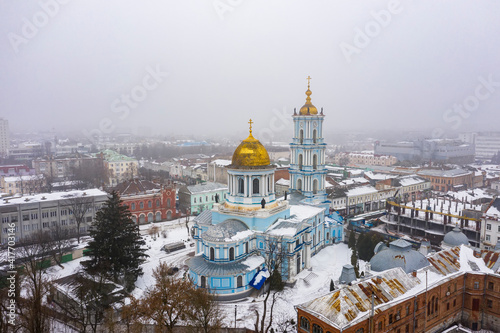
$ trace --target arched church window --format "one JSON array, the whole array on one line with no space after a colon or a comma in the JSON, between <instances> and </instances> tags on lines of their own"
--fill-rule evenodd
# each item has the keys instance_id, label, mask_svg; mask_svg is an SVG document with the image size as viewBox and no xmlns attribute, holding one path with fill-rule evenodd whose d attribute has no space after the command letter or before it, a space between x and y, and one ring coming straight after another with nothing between
<instances>
[{"instance_id":1,"label":"arched church window","mask_svg":"<svg viewBox=\"0 0 500 333\"><path fill-rule=\"evenodd\" d=\"M300 145L301 144L303 144L303 129L300 129L299 134Z\"/></svg>"},{"instance_id":2,"label":"arched church window","mask_svg":"<svg viewBox=\"0 0 500 333\"><path fill-rule=\"evenodd\" d=\"M234 252L234 248L232 246L229 250L229 259L230 261L234 260L234 256L235 256Z\"/></svg>"},{"instance_id":3,"label":"arched church window","mask_svg":"<svg viewBox=\"0 0 500 333\"><path fill-rule=\"evenodd\" d=\"M247 243L246 241L244 245L245 251L245 253L248 253L249 251L248 241Z\"/></svg>"},{"instance_id":4,"label":"arched church window","mask_svg":"<svg viewBox=\"0 0 500 333\"><path fill-rule=\"evenodd\" d=\"M302 181L303 180L299 179L297 181L297 190L302 190Z\"/></svg>"},{"instance_id":5,"label":"arched church window","mask_svg":"<svg viewBox=\"0 0 500 333\"><path fill-rule=\"evenodd\" d=\"M317 168L317 156L315 153L313 156L313 169L316 170Z\"/></svg>"},{"instance_id":6,"label":"arched church window","mask_svg":"<svg viewBox=\"0 0 500 333\"><path fill-rule=\"evenodd\" d=\"M317 194L318 190L318 181L316 178L313 182L313 194Z\"/></svg>"},{"instance_id":7,"label":"arched church window","mask_svg":"<svg viewBox=\"0 0 500 333\"><path fill-rule=\"evenodd\" d=\"M313 143L316 143L317 139L317 131L315 128L313 131Z\"/></svg>"},{"instance_id":8,"label":"arched church window","mask_svg":"<svg viewBox=\"0 0 500 333\"><path fill-rule=\"evenodd\" d=\"M238 193L243 194L244 192L244 180L241 178L239 178L238 181Z\"/></svg>"},{"instance_id":9,"label":"arched church window","mask_svg":"<svg viewBox=\"0 0 500 333\"><path fill-rule=\"evenodd\" d=\"M201 276L201 288L206 288L206 278L205 276Z\"/></svg>"},{"instance_id":10,"label":"arched church window","mask_svg":"<svg viewBox=\"0 0 500 333\"><path fill-rule=\"evenodd\" d=\"M171 206L171 200L169 197L167 200L167 208L170 208Z\"/></svg>"},{"instance_id":11,"label":"arched church window","mask_svg":"<svg viewBox=\"0 0 500 333\"><path fill-rule=\"evenodd\" d=\"M255 178L257 179L253 179L252 186L252 190L253 194L259 194L260 190L259 192L259 179Z\"/></svg>"},{"instance_id":12,"label":"arched church window","mask_svg":"<svg viewBox=\"0 0 500 333\"><path fill-rule=\"evenodd\" d=\"M299 154L298 165L300 170L302 169L303 159L303 155L301 154Z\"/></svg>"},{"instance_id":13,"label":"arched church window","mask_svg":"<svg viewBox=\"0 0 500 333\"><path fill-rule=\"evenodd\" d=\"M215 258L215 251L213 247L212 248L211 246L210 251L209 259L213 261Z\"/></svg>"},{"instance_id":14,"label":"arched church window","mask_svg":"<svg viewBox=\"0 0 500 333\"><path fill-rule=\"evenodd\" d=\"M243 286L242 277L243 276L238 276L237 279L237 288L239 288Z\"/></svg>"}]
</instances>

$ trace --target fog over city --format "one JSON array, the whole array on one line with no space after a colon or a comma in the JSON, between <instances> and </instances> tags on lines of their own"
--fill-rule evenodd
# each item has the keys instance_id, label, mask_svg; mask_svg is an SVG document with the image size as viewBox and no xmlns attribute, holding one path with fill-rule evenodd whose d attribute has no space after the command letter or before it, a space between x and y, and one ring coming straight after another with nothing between
<instances>
[{"instance_id":1,"label":"fog over city","mask_svg":"<svg viewBox=\"0 0 500 333\"><path fill-rule=\"evenodd\" d=\"M496 1L285 1L188 0L178 1L94 1L41 0L37 1L1 1L0 6L0 84L1 116L8 119L12 132L50 130L71 132L84 135L138 128L155 135L180 135L235 136L243 139L248 127L248 119L253 118L256 136L266 140L291 135L291 114L305 103L306 77L311 76L312 103L326 114L325 129L327 133L373 130L427 131L437 138L450 131L491 130L497 125L500 96L500 3Z\"/></svg>"}]
</instances>

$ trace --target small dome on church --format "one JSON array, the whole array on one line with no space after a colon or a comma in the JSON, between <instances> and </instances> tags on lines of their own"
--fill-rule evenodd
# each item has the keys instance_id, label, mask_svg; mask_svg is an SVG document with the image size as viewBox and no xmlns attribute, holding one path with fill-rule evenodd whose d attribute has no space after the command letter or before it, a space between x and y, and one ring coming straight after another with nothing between
<instances>
[{"instance_id":1,"label":"small dome on church","mask_svg":"<svg viewBox=\"0 0 500 333\"><path fill-rule=\"evenodd\" d=\"M309 84L310 77L308 77L308 89L306 92L307 97L306 99L306 103L301 107L300 111L300 115L308 115L308 114L312 115L316 115L318 114L318 110L317 109L311 102L311 97L310 97L312 93L310 89L310 82Z\"/></svg>"},{"instance_id":2,"label":"small dome on church","mask_svg":"<svg viewBox=\"0 0 500 333\"><path fill-rule=\"evenodd\" d=\"M404 240L400 239L390 243L388 248L382 249L374 255L370 261L371 269L374 271L380 272L386 270L396 267L400 267L407 273L414 271L429 265L427 258L422 254L412 249L412 245Z\"/></svg>"},{"instance_id":3,"label":"small dome on church","mask_svg":"<svg viewBox=\"0 0 500 333\"><path fill-rule=\"evenodd\" d=\"M469 241L466 235L457 227L456 226L453 230L445 234L443 241L446 245L451 246L469 245Z\"/></svg>"},{"instance_id":4,"label":"small dome on church","mask_svg":"<svg viewBox=\"0 0 500 333\"><path fill-rule=\"evenodd\" d=\"M238 233L249 229L246 224L241 221L234 219L228 219L228 220L210 227L202 234L202 238L207 241L224 242L229 240Z\"/></svg>"},{"instance_id":5,"label":"small dome on church","mask_svg":"<svg viewBox=\"0 0 500 333\"><path fill-rule=\"evenodd\" d=\"M244 139L234 152L232 158L232 162L230 167L246 167L265 166L270 165L270 159L267 151L265 147L261 144L259 140L255 139L252 134L251 125L251 119L250 122L250 132L248 138Z\"/></svg>"}]
</instances>

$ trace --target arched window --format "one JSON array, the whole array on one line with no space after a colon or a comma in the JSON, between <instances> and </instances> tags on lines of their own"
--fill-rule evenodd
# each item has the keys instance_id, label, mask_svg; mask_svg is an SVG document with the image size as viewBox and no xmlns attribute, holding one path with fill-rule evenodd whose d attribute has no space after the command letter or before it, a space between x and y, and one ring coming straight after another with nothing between
<instances>
[{"instance_id":1,"label":"arched window","mask_svg":"<svg viewBox=\"0 0 500 333\"><path fill-rule=\"evenodd\" d=\"M206 278L205 276L201 276L201 288L206 288Z\"/></svg>"},{"instance_id":2,"label":"arched window","mask_svg":"<svg viewBox=\"0 0 500 333\"><path fill-rule=\"evenodd\" d=\"M303 144L303 129L300 129L299 134L299 138L300 144Z\"/></svg>"},{"instance_id":3,"label":"arched window","mask_svg":"<svg viewBox=\"0 0 500 333\"><path fill-rule=\"evenodd\" d=\"M239 288L243 286L243 280L242 276L238 276L237 279L237 288Z\"/></svg>"},{"instance_id":4,"label":"arched window","mask_svg":"<svg viewBox=\"0 0 500 333\"><path fill-rule=\"evenodd\" d=\"M316 143L317 139L317 131L315 128L313 131L313 143Z\"/></svg>"},{"instance_id":5,"label":"arched window","mask_svg":"<svg viewBox=\"0 0 500 333\"><path fill-rule=\"evenodd\" d=\"M313 169L316 170L317 168L317 156L315 153L313 156Z\"/></svg>"},{"instance_id":6,"label":"arched window","mask_svg":"<svg viewBox=\"0 0 500 333\"><path fill-rule=\"evenodd\" d=\"M245 242L244 245L245 253L248 253L249 251L248 242Z\"/></svg>"},{"instance_id":7,"label":"arched window","mask_svg":"<svg viewBox=\"0 0 500 333\"><path fill-rule=\"evenodd\" d=\"M134 215L132 215L132 220L135 225L137 222L137 217Z\"/></svg>"},{"instance_id":8,"label":"arched window","mask_svg":"<svg viewBox=\"0 0 500 333\"><path fill-rule=\"evenodd\" d=\"M159 207L160 205L160 201L158 198L156 201L156 206Z\"/></svg>"},{"instance_id":9,"label":"arched window","mask_svg":"<svg viewBox=\"0 0 500 333\"><path fill-rule=\"evenodd\" d=\"M197 201L195 196L194 201L195 204Z\"/></svg>"},{"instance_id":10,"label":"arched window","mask_svg":"<svg viewBox=\"0 0 500 333\"><path fill-rule=\"evenodd\" d=\"M210 247L210 251L209 258L212 262L213 261L215 260L215 251L213 247Z\"/></svg>"},{"instance_id":11,"label":"arched window","mask_svg":"<svg viewBox=\"0 0 500 333\"><path fill-rule=\"evenodd\" d=\"M234 256L235 256L234 252L234 248L232 246L229 250L229 260L232 260L230 261L234 260Z\"/></svg>"},{"instance_id":12,"label":"arched window","mask_svg":"<svg viewBox=\"0 0 500 333\"><path fill-rule=\"evenodd\" d=\"M147 218L147 222L153 222L153 213L148 213Z\"/></svg>"},{"instance_id":13,"label":"arched window","mask_svg":"<svg viewBox=\"0 0 500 333\"><path fill-rule=\"evenodd\" d=\"M167 200L167 208L170 208L171 206L171 200L169 197Z\"/></svg>"},{"instance_id":14,"label":"arched window","mask_svg":"<svg viewBox=\"0 0 500 333\"><path fill-rule=\"evenodd\" d=\"M313 328L312 332L315 333L323 333L323 329L318 325L317 324L313 324Z\"/></svg>"},{"instance_id":15,"label":"arched window","mask_svg":"<svg viewBox=\"0 0 500 333\"><path fill-rule=\"evenodd\" d=\"M302 169L303 161L303 155L301 154L299 154L298 162L298 166L300 170Z\"/></svg>"},{"instance_id":16,"label":"arched window","mask_svg":"<svg viewBox=\"0 0 500 333\"><path fill-rule=\"evenodd\" d=\"M161 219L161 213L160 212L156 212L155 221L160 221Z\"/></svg>"},{"instance_id":17,"label":"arched window","mask_svg":"<svg viewBox=\"0 0 500 333\"><path fill-rule=\"evenodd\" d=\"M253 179L252 186L252 190L253 194L259 194L260 190L259 192L259 179L255 178L257 179Z\"/></svg>"},{"instance_id":18,"label":"arched window","mask_svg":"<svg viewBox=\"0 0 500 333\"><path fill-rule=\"evenodd\" d=\"M143 214L141 214L139 218L139 224L142 224L146 222L145 220L146 216Z\"/></svg>"},{"instance_id":19,"label":"arched window","mask_svg":"<svg viewBox=\"0 0 500 333\"><path fill-rule=\"evenodd\" d=\"M436 312L438 311L438 299L437 298L435 299L434 312Z\"/></svg>"},{"instance_id":20,"label":"arched window","mask_svg":"<svg viewBox=\"0 0 500 333\"><path fill-rule=\"evenodd\" d=\"M133 203L131 205L131 210L135 210L136 209L136 205L137 204Z\"/></svg>"},{"instance_id":21,"label":"arched window","mask_svg":"<svg viewBox=\"0 0 500 333\"><path fill-rule=\"evenodd\" d=\"M143 209L144 207L144 202L140 202L139 207L140 205L140 209Z\"/></svg>"},{"instance_id":22,"label":"arched window","mask_svg":"<svg viewBox=\"0 0 500 333\"><path fill-rule=\"evenodd\" d=\"M152 208L152 201L148 201L148 208Z\"/></svg>"},{"instance_id":23,"label":"arched window","mask_svg":"<svg viewBox=\"0 0 500 333\"><path fill-rule=\"evenodd\" d=\"M172 218L172 213L169 209L169 211L167 211L167 217L166 215L167 219L167 220L171 220Z\"/></svg>"},{"instance_id":24,"label":"arched window","mask_svg":"<svg viewBox=\"0 0 500 333\"><path fill-rule=\"evenodd\" d=\"M305 330L308 331L310 330L310 324L308 319L304 317L301 317L300 320L300 327Z\"/></svg>"},{"instance_id":25,"label":"arched window","mask_svg":"<svg viewBox=\"0 0 500 333\"><path fill-rule=\"evenodd\" d=\"M299 179L297 181L297 190L302 190L302 181L303 180Z\"/></svg>"},{"instance_id":26,"label":"arched window","mask_svg":"<svg viewBox=\"0 0 500 333\"><path fill-rule=\"evenodd\" d=\"M238 193L243 194L244 194L244 182L243 178L239 178L238 181Z\"/></svg>"},{"instance_id":27,"label":"arched window","mask_svg":"<svg viewBox=\"0 0 500 333\"><path fill-rule=\"evenodd\" d=\"M318 190L318 181L316 178L313 182L313 194L317 194Z\"/></svg>"}]
</instances>

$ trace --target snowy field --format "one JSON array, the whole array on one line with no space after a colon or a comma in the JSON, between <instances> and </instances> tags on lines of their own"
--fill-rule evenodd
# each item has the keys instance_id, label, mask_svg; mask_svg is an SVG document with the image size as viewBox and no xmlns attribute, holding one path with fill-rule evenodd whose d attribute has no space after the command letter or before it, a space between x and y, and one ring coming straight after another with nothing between
<instances>
[{"instance_id":1,"label":"snowy field","mask_svg":"<svg viewBox=\"0 0 500 333\"><path fill-rule=\"evenodd\" d=\"M296 277L296 281L293 287L286 287L280 296L275 307L275 320L281 321L289 319L296 319L296 313L294 309L294 305L300 304L325 294L329 292L330 280L334 279L336 286L344 264L350 264L350 257L351 253L346 244L337 244L325 248L311 259L311 268L300 273ZM144 274L136 281L136 289L131 293L136 297L140 298L146 289L154 284L152 273L161 261L179 268L179 272L174 276L181 278L187 270L186 261L194 255L194 243L189 236L184 219L153 224L159 227L159 237L152 237L149 233L150 225L140 226L141 232L148 248L147 253L149 257L143 265ZM236 313L237 327L253 328L255 315L253 310L262 307L263 296L257 298L249 297L229 303L221 303L226 315L225 323L230 327L234 327L236 305ZM64 264L64 269L57 266L52 267L48 270L54 279L76 273L80 268L80 262L87 258L81 258ZM179 242L185 242L186 248L169 254L161 250L165 244ZM364 270L365 263L360 260L360 271ZM166 238L162 237L162 232L166 232Z\"/></svg>"}]
</instances>

